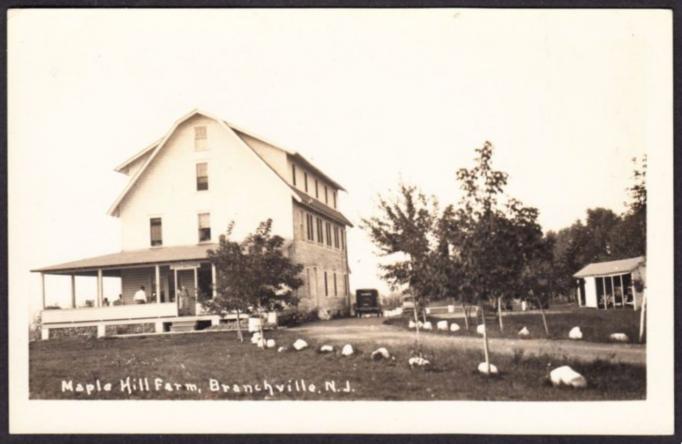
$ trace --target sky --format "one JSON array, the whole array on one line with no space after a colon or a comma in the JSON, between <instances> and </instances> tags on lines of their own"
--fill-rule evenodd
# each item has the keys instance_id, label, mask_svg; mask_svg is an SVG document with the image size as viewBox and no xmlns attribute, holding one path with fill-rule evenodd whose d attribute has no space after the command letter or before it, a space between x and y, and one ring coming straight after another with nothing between
<instances>
[{"instance_id":1,"label":"sky","mask_svg":"<svg viewBox=\"0 0 682 444\"><path fill-rule=\"evenodd\" d=\"M415 185L444 204L459 200L455 170L472 165L474 150L488 140L495 146L494 167L509 173L509 194L540 210L539 221L545 230L557 230L583 218L588 207L605 207L621 213L632 178L632 157L644 155L653 123L651 95L658 79L660 30L651 24L662 17L651 11L433 10L309 10L287 11L241 10L12 10L9 19L9 153L9 213L10 295L26 297L30 312L40 307L40 279L31 269L120 250L120 222L105 213L128 180L112 168L164 134L180 116L197 107L304 155L349 191L340 196L340 208L356 225L348 234L351 289L373 287L388 291L378 276L376 250L359 226L361 219L375 214L378 194L390 196L401 181ZM48 302L67 302L64 283L48 281ZM78 285L80 298L95 290L93 282Z\"/></svg>"}]
</instances>

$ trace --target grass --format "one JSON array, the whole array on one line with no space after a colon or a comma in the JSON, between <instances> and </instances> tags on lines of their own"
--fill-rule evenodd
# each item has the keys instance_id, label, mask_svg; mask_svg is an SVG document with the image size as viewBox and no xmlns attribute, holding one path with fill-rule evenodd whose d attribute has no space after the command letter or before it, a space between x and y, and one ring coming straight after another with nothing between
<instances>
[{"instance_id":1,"label":"grass","mask_svg":"<svg viewBox=\"0 0 682 444\"><path fill-rule=\"evenodd\" d=\"M300 352L292 351L279 353L273 349L261 350L248 342L239 343L233 331L195 334L99 339L74 338L35 342L30 344L30 398L35 399L211 399L384 400L603 400L644 399L646 380L644 367L612 364L599 361L591 364L553 361L553 367L567 363L587 377L589 387L583 390L553 387L546 382L547 358L526 358L520 351L513 356L493 355L492 361L501 371L500 377L490 378L478 374L475 370L481 359L480 353L454 349L426 349L426 354L433 364L428 370L410 369L406 362L411 354L409 345L389 348L396 360L374 361L370 359L371 352L382 344L362 344L352 357L343 357L338 354L341 344L335 344L337 353L321 354L316 351L322 343L309 342L311 347ZM121 379L147 378L151 391L121 391ZM280 330L271 334L279 345L290 344L298 337L292 331ZM62 391L62 381L71 381L75 390L78 384L92 384L93 392ZM164 384L156 391L155 377L167 382L182 384L177 391L165 391ZM226 385L229 391L211 391L210 379ZM111 382L111 391L96 391L97 379L101 387ZM296 381L305 380L307 391L296 390ZM265 379L273 388L273 392L263 389ZM348 393L341 389L348 385L352 388ZM332 381L336 386L336 391L331 390ZM310 391L310 383L316 386Z\"/></svg>"},{"instance_id":2,"label":"grass","mask_svg":"<svg viewBox=\"0 0 682 444\"><path fill-rule=\"evenodd\" d=\"M568 339L568 332L575 326L579 326L583 334L583 340L590 342L609 342L609 335L618 332L626 333L632 343L638 342L640 312L626 309L608 310L583 309L575 307L565 308L560 312L551 312L546 314L551 339ZM530 313L503 313L503 319L504 331L500 331L498 320L489 316L487 321L488 337L509 338L518 338L518 331L526 326L531 334L531 338L539 339L547 338L539 311ZM426 316L433 324L434 330L439 320L446 319L450 322L457 322L461 328L457 335L477 336L476 329L477 320L469 318L470 326L469 332L464 329L464 318L452 319L436 315ZM392 318L384 321L389 324L407 327L409 318Z\"/></svg>"}]
</instances>

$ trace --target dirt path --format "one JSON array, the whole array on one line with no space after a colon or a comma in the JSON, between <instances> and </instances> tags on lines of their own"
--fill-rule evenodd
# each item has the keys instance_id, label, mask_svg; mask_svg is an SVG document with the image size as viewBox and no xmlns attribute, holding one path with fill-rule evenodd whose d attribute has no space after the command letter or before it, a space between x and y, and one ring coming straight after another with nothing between
<instances>
[{"instance_id":1,"label":"dirt path","mask_svg":"<svg viewBox=\"0 0 682 444\"><path fill-rule=\"evenodd\" d=\"M489 338L490 352L512 355L522 350L525 356L549 356L556 359L568 359L589 362L599 359L611 362L646 365L646 349L643 345L629 344L614 344L579 342L564 340L530 339L525 340L517 339ZM414 333L395 326L383 325L381 319L342 319L310 324L290 329L290 331L299 332L305 337L313 338L319 341L327 340L331 342L372 343L389 347L393 345L401 345L414 342ZM441 348L481 349L481 338L475 337L460 336L429 333L424 333L421 337L423 342L429 346Z\"/></svg>"}]
</instances>

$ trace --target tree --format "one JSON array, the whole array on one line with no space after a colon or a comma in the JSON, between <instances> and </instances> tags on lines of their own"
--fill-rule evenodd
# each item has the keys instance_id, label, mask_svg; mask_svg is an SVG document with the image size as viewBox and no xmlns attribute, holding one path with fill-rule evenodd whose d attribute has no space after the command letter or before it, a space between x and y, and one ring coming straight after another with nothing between
<instances>
[{"instance_id":1,"label":"tree","mask_svg":"<svg viewBox=\"0 0 682 444\"><path fill-rule=\"evenodd\" d=\"M521 276L525 264L534 256L538 238L542 239L542 233L537 221L538 209L523 206L518 200L509 198L503 193L509 175L492 168L493 145L486 141L482 148L476 149L475 165L471 169L462 168L457 171L456 175L464 194L458 206L445 212L448 237L450 257L454 267L459 268L461 294L468 294L478 307L485 325L485 304L496 299L499 306L505 298L521 289ZM487 333L484 329L483 339L485 362L490 364Z\"/></svg>"},{"instance_id":2,"label":"tree","mask_svg":"<svg viewBox=\"0 0 682 444\"><path fill-rule=\"evenodd\" d=\"M280 236L271 234L272 220L260 223L255 232L249 235L241 242L229 240L235 223L230 223L225 235L221 235L217 249L208 251L208 256L216 268L216 298L203 303L210 312L223 316L236 311L238 338L243 341L240 323L240 313L262 312L279 308L286 304L297 303L293 292L304 283L298 277L303 268L300 264L296 264L283 254L284 239Z\"/></svg>"},{"instance_id":3,"label":"tree","mask_svg":"<svg viewBox=\"0 0 682 444\"><path fill-rule=\"evenodd\" d=\"M646 254L646 225L647 203L646 176L647 160L646 155L640 160L633 158L633 184L628 190L630 197L630 201L626 203L627 209L621 217L621 222L612 233L612 242L614 245L614 255L620 258L634 257Z\"/></svg>"},{"instance_id":4,"label":"tree","mask_svg":"<svg viewBox=\"0 0 682 444\"><path fill-rule=\"evenodd\" d=\"M419 313L425 316L424 312L426 305L431 298L444 295L444 276L436 248L434 234L437 210L437 203L433 198L429 199L414 186L401 184L397 198L390 201L379 195L379 211L377 216L363 219L361 227L367 231L369 236L381 255L392 259L392 263L380 265L381 275L388 283L393 290L400 288L405 289L414 299L414 317L417 324ZM417 349L419 350L419 329L417 325L416 332Z\"/></svg>"}]
</instances>

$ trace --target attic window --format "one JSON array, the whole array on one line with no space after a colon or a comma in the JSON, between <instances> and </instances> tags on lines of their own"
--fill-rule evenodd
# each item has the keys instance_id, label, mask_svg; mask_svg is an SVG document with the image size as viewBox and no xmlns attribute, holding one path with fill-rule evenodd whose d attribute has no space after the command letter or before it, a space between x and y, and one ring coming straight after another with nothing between
<instances>
[{"instance_id":1,"label":"attic window","mask_svg":"<svg viewBox=\"0 0 682 444\"><path fill-rule=\"evenodd\" d=\"M195 150L203 150L207 149L207 130L206 126L196 126L194 128L194 132Z\"/></svg>"}]
</instances>

